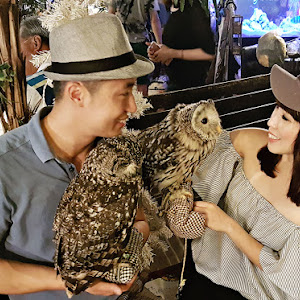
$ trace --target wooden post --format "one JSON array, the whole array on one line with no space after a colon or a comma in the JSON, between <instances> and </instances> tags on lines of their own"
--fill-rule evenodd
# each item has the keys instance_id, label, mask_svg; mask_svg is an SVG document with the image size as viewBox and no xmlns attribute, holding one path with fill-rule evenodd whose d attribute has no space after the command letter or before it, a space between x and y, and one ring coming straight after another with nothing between
<instances>
[{"instance_id":1,"label":"wooden post","mask_svg":"<svg viewBox=\"0 0 300 300\"><path fill-rule=\"evenodd\" d=\"M27 108L25 77L24 67L21 59L19 41L18 34L19 36L19 12L17 0L0 0L0 64L6 63L10 65L14 74L13 82L6 84L4 91L7 101L1 103L0 118L5 131L13 129L18 127L22 124L28 122L29 116ZM4 116L6 113L6 119Z\"/></svg>"}]
</instances>

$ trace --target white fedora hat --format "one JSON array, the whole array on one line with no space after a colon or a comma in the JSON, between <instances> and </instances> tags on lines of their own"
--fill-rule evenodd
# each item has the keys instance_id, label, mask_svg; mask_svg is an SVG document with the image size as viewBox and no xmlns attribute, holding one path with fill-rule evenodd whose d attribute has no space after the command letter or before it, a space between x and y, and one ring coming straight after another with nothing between
<instances>
[{"instance_id":1,"label":"white fedora hat","mask_svg":"<svg viewBox=\"0 0 300 300\"><path fill-rule=\"evenodd\" d=\"M76 19L55 28L51 31L49 39L52 65L45 70L45 75L52 80L61 81L69 81L78 80L82 81L89 80L102 80L119 79L136 78L151 73L154 69L153 63L141 56L135 55L129 42L125 31L120 21L117 16L106 13L98 13L98 14Z\"/></svg>"},{"instance_id":2,"label":"white fedora hat","mask_svg":"<svg viewBox=\"0 0 300 300\"><path fill-rule=\"evenodd\" d=\"M277 65L274 65L271 70L270 80L272 91L277 100L281 103L287 107L296 111L300 112L300 75L296 77Z\"/></svg>"}]
</instances>

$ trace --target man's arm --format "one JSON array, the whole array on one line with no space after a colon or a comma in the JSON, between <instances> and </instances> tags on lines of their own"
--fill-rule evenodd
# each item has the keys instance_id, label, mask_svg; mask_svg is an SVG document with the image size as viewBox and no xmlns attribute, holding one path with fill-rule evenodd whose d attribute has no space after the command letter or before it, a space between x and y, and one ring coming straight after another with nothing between
<instances>
[{"instance_id":1,"label":"man's arm","mask_svg":"<svg viewBox=\"0 0 300 300\"><path fill-rule=\"evenodd\" d=\"M56 272L53 268L39 265L29 264L22 263L8 260L0 259L0 293L9 294L21 294L30 293L48 290L64 290L64 286L63 282L59 276L56 276Z\"/></svg>"},{"instance_id":2,"label":"man's arm","mask_svg":"<svg viewBox=\"0 0 300 300\"><path fill-rule=\"evenodd\" d=\"M55 290L65 290L65 286L60 276L57 276L54 268L39 265L29 264L6 260L0 259L0 293L5 294L23 294ZM134 277L127 285L119 285L112 283L104 282L96 279L92 286L85 291L91 294L107 296L115 295L119 295L123 292L129 290L136 277Z\"/></svg>"},{"instance_id":3,"label":"man's arm","mask_svg":"<svg viewBox=\"0 0 300 300\"><path fill-rule=\"evenodd\" d=\"M155 36L156 42L159 44L163 43L162 42L162 31L161 24L157 11L153 10L150 11L150 15L151 27L153 32Z\"/></svg>"},{"instance_id":4,"label":"man's arm","mask_svg":"<svg viewBox=\"0 0 300 300\"><path fill-rule=\"evenodd\" d=\"M150 232L149 224L148 223L146 219L146 217L142 208L138 208L134 225L133 225L139 232L143 234L144 243L145 242L146 242L149 236Z\"/></svg>"}]
</instances>

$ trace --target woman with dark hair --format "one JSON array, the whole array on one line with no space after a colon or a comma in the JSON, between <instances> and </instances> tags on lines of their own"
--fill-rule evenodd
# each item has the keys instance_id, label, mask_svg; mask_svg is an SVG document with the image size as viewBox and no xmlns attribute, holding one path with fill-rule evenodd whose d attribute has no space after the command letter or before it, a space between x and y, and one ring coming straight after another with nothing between
<instances>
[{"instance_id":1,"label":"woman with dark hair","mask_svg":"<svg viewBox=\"0 0 300 300\"><path fill-rule=\"evenodd\" d=\"M187 269L184 278L187 279L181 293L181 299L237 299L268 300L300 299L300 133L300 76L297 78L276 65L271 70L271 86L278 103L268 122L269 131L253 128L236 130L229 133L225 131L221 134L213 153L207 157L193 178L194 189L201 197L203 201L195 201L193 213L197 212L203 214L207 228L202 236L193 240L191 244L192 254L187 255L192 263ZM169 226L178 230L171 217L169 212Z\"/></svg>"}]
</instances>

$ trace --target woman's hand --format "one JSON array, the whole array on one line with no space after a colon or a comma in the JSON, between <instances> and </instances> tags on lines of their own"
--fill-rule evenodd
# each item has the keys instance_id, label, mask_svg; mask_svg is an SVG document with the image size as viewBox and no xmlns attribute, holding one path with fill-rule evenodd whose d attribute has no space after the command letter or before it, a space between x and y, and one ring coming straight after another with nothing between
<instances>
[{"instance_id":1,"label":"woman's hand","mask_svg":"<svg viewBox=\"0 0 300 300\"><path fill-rule=\"evenodd\" d=\"M206 220L205 225L213 230L226 233L229 237L235 244L248 258L251 262L259 268L262 269L260 262L260 253L263 246L261 243L256 240L238 224L235 220L230 217L220 208L215 204L203 201L195 201L193 210L203 214Z\"/></svg>"},{"instance_id":2,"label":"woman's hand","mask_svg":"<svg viewBox=\"0 0 300 300\"><path fill-rule=\"evenodd\" d=\"M147 45L149 46L147 52L148 52L148 56L151 61L158 63L160 62L165 64L168 66L171 62L173 58L173 50L175 49L172 49L162 44L157 44L152 42L151 44L146 42Z\"/></svg>"},{"instance_id":3,"label":"woman's hand","mask_svg":"<svg viewBox=\"0 0 300 300\"><path fill-rule=\"evenodd\" d=\"M221 208L216 205L215 204L203 201L195 201L193 210L200 213L204 215L206 222L205 220L205 225L211 229L216 231L228 233L232 226L232 223L235 222L232 218L227 215Z\"/></svg>"}]
</instances>

